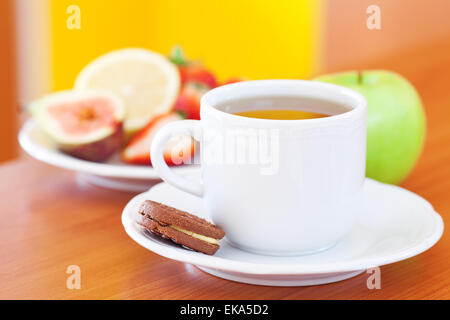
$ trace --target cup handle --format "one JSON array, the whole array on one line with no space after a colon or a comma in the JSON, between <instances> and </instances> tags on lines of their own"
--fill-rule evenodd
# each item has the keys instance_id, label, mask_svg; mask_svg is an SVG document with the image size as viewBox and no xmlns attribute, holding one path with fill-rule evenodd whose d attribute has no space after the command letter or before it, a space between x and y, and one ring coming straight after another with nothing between
<instances>
[{"instance_id":1,"label":"cup handle","mask_svg":"<svg viewBox=\"0 0 450 320\"><path fill-rule=\"evenodd\" d=\"M164 157L164 148L169 139L174 136L188 134L196 140L199 141L201 136L201 132L202 132L199 120L183 120L169 123L157 131L157 132L152 142L150 150L150 154L153 167L161 178L164 181L182 190L199 197L203 197L203 184L198 182L192 181L174 173L165 162Z\"/></svg>"}]
</instances>

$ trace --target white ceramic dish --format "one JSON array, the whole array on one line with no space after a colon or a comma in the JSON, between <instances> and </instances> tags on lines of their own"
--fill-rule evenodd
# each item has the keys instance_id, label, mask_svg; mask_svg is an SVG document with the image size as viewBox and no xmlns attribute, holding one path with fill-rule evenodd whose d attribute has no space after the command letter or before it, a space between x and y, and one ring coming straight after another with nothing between
<instances>
[{"instance_id":1,"label":"white ceramic dish","mask_svg":"<svg viewBox=\"0 0 450 320\"><path fill-rule=\"evenodd\" d=\"M82 160L63 153L58 151L49 139L41 132L33 119L29 119L19 132L19 142L22 148L31 156L43 162L62 168L74 171L80 173L79 178L90 183L104 187L109 188L127 191L138 192L146 191L152 186L161 181L155 171L152 167L138 166L128 165L121 162L117 156L106 163L98 163ZM199 174L199 166L193 165L173 168L179 174L187 176Z\"/></svg>"},{"instance_id":2,"label":"white ceramic dish","mask_svg":"<svg viewBox=\"0 0 450 320\"><path fill-rule=\"evenodd\" d=\"M276 286L299 286L323 284L347 279L363 272L367 269L400 261L422 253L434 245L441 237L444 226L441 218L427 201L415 194L399 187L380 183L366 178L364 189L364 204L359 213L358 221L350 233L333 247L320 253L300 256L278 257L254 254L237 249L229 245L226 240L222 240L221 247L215 255L211 256L187 250L145 231L133 221L139 206L147 198L205 217L201 199L177 189L165 183L158 184L149 191L133 198L124 209L122 216L122 222L127 233L132 239L145 248L167 258L195 265L206 272L222 278L245 283Z\"/></svg>"}]
</instances>

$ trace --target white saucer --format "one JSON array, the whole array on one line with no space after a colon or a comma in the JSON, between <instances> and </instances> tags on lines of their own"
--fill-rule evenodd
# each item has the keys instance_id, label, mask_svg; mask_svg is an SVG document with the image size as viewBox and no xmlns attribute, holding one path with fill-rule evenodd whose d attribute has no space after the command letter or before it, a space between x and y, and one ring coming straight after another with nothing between
<instances>
[{"instance_id":1,"label":"white saucer","mask_svg":"<svg viewBox=\"0 0 450 320\"><path fill-rule=\"evenodd\" d=\"M139 166L127 165L120 161L118 156L105 163L98 163L82 160L63 153L57 150L50 140L41 132L33 119L29 119L19 132L19 142L22 148L31 156L41 161L58 167L75 171L80 173L79 179L89 183L108 188L136 192L142 192L147 190L152 186L161 181L155 170L149 166ZM199 166L193 165L172 168L177 174L199 176Z\"/></svg>"},{"instance_id":2,"label":"white saucer","mask_svg":"<svg viewBox=\"0 0 450 320\"><path fill-rule=\"evenodd\" d=\"M441 218L427 201L415 194L399 187L380 183L370 179L366 179L364 190L365 204L361 211L357 223L350 233L335 246L325 251L316 254L290 257L279 257L260 255L246 252L229 245L226 240L222 240L220 249L213 257L185 249L145 231L133 221L139 206L146 199L157 201L204 217L202 200L164 183L158 184L149 191L133 198L124 209L122 216L122 222L128 235L140 245L162 256L175 260L195 265L206 272L219 277L240 282L260 285L283 286L300 286L324 284L351 278L370 268L400 261L422 253L434 245L441 237L444 226Z\"/></svg>"}]
</instances>

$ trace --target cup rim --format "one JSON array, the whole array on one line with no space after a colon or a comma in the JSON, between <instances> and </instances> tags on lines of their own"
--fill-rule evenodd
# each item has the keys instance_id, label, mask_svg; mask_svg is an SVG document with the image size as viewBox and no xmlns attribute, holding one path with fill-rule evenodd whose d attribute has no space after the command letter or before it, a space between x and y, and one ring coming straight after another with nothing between
<instances>
[{"instance_id":1,"label":"cup rim","mask_svg":"<svg viewBox=\"0 0 450 320\"><path fill-rule=\"evenodd\" d=\"M256 125L261 124L274 125L327 124L344 119L353 118L362 113L366 112L367 106L367 101L363 95L351 89L338 85L312 80L276 79L272 80L258 80L244 81L225 85L212 89L202 96L200 103L201 104L200 117L202 120L206 114L211 113L230 120L241 121L252 123ZM351 110L338 114L320 118L287 120L273 119L266 119L245 117L222 111L215 107L211 100L220 95L227 95L232 91L258 87L265 88L269 86L276 87L285 86L288 85L294 85L304 87L310 86L334 92L337 95L349 97L355 101L355 106L350 106ZM261 94L261 96L267 96L267 94ZM331 98L327 100L333 101ZM255 97L259 96L256 93Z\"/></svg>"}]
</instances>

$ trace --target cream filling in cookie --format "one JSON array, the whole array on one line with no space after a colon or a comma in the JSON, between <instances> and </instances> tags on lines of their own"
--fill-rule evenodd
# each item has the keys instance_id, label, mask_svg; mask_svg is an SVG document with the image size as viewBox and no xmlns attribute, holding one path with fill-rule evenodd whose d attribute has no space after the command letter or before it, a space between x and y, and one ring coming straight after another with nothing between
<instances>
[{"instance_id":1,"label":"cream filling in cookie","mask_svg":"<svg viewBox=\"0 0 450 320\"><path fill-rule=\"evenodd\" d=\"M170 225L170 227L176 230L193 237L211 244L218 245L220 240L216 239L202 235L186 230L174 225Z\"/></svg>"}]
</instances>

